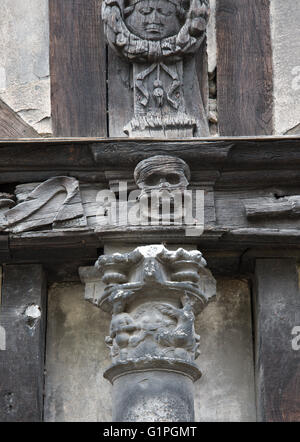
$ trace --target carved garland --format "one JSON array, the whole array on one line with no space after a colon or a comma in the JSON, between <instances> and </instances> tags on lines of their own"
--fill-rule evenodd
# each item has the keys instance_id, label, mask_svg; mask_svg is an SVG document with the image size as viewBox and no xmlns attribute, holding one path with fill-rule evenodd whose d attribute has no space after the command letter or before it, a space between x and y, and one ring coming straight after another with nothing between
<instances>
[{"instance_id":1,"label":"carved garland","mask_svg":"<svg viewBox=\"0 0 300 442\"><path fill-rule=\"evenodd\" d=\"M189 8L187 12L185 21L178 34L156 41L141 38L131 32L126 25L124 19L124 8L122 0L104 0L102 6L102 17L104 22L105 32L109 43L111 47L128 60L138 62L157 62L166 59L170 61L180 61L184 55L192 54L198 50L204 38L210 11L209 7L208 0L191 0Z\"/></svg>"}]
</instances>

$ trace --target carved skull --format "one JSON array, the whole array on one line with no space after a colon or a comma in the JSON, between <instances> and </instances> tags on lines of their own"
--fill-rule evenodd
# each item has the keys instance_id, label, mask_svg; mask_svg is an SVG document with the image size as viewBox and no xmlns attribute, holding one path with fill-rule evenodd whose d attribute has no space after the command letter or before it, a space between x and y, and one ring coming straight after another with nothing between
<instances>
[{"instance_id":1,"label":"carved skull","mask_svg":"<svg viewBox=\"0 0 300 442\"><path fill-rule=\"evenodd\" d=\"M135 181L139 188L147 192L155 189L160 190L166 189L171 191L179 189L183 190L187 188L190 178L190 170L187 164L180 158L168 156L155 156L148 159L141 161L136 167L134 174Z\"/></svg>"},{"instance_id":2,"label":"carved skull","mask_svg":"<svg viewBox=\"0 0 300 442\"><path fill-rule=\"evenodd\" d=\"M175 201L177 197L181 201L183 192L186 190L190 179L190 170L187 164L180 158L168 156L155 156L142 161L137 165L134 173L134 177L137 185L142 191L140 197L141 208L140 208L142 219L149 219L149 202L148 198L151 194L151 210L155 203L153 200L153 195L156 190L157 204L157 213L151 212L151 219L158 221L168 220L173 221L178 220L182 218L182 212L180 207L176 212L176 205ZM158 213L166 200L170 200L170 208L168 213Z\"/></svg>"}]
</instances>

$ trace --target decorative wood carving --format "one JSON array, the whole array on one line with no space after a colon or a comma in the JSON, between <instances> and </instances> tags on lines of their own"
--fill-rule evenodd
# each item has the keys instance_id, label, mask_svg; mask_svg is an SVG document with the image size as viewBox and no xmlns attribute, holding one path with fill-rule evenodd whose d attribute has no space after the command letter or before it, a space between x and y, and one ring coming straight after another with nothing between
<instances>
[{"instance_id":1,"label":"decorative wood carving","mask_svg":"<svg viewBox=\"0 0 300 442\"><path fill-rule=\"evenodd\" d=\"M16 191L16 197L7 195L2 196L0 200L0 231L7 231L15 233L24 232L38 229L42 227L49 226L53 229L65 229L86 226L86 219L83 210L79 188L79 183L75 178L65 177L54 177L42 183L36 183L27 185L17 186Z\"/></svg>"},{"instance_id":2,"label":"decorative wood carving","mask_svg":"<svg viewBox=\"0 0 300 442\"><path fill-rule=\"evenodd\" d=\"M178 223L182 224L183 219L182 202L185 197L185 203L192 207L191 197L187 203L188 195L186 191L191 177L189 167L182 159L175 157L158 155L142 161L136 166L134 174L135 181L137 185L141 190L139 198L140 209L142 221L148 221L160 223L168 222L169 224ZM164 204L166 200L170 210L163 214L160 209ZM151 218L149 218L149 204L151 196ZM178 199L180 204L175 204ZM171 201L174 204L171 206Z\"/></svg>"},{"instance_id":3,"label":"decorative wood carving","mask_svg":"<svg viewBox=\"0 0 300 442\"><path fill-rule=\"evenodd\" d=\"M168 251L163 245L153 245L136 248L133 252L122 254L102 255L95 264L97 271L92 271L88 268L82 268L80 272L82 280L87 284L90 298L90 282L96 284L95 277L98 271L98 282L101 278L106 287L99 296L97 304L100 308L112 314L112 318L109 335L105 341L110 348L113 366L106 371L105 376L113 382L114 378L123 372L141 369L153 369L176 370L185 374L195 380L200 377L200 372L194 362L199 354L199 344L200 338L194 331L194 315L200 313L211 297L215 295L215 281L210 272L206 267L206 262L199 251L187 251L181 248L176 251ZM97 288L101 290L101 284Z\"/></svg>"},{"instance_id":4,"label":"decorative wood carving","mask_svg":"<svg viewBox=\"0 0 300 442\"><path fill-rule=\"evenodd\" d=\"M133 65L133 89L134 117L124 128L124 132L131 136L158 136L175 137L208 136L208 127L192 57L199 48L205 36L206 27L209 16L209 5L208 0L188 0L180 2L173 0L104 0L102 7L102 16L104 23L104 30L109 44L118 54ZM199 105L194 108L194 112L190 112L186 97L192 91L193 98Z\"/></svg>"}]
</instances>

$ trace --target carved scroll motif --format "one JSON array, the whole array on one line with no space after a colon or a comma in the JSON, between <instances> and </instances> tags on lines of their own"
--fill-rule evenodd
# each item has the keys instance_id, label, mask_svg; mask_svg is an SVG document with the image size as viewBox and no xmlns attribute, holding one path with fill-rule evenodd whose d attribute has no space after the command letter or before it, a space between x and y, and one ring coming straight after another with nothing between
<instances>
[{"instance_id":1,"label":"carved scroll motif","mask_svg":"<svg viewBox=\"0 0 300 442\"><path fill-rule=\"evenodd\" d=\"M109 335L106 339L106 343L110 348L113 365L106 373L106 377L111 380L119 372L131 370L133 366L142 368L167 367L180 370L185 369L193 379L197 379L200 374L198 369L194 362L199 354L200 337L196 334L194 326L195 315L201 311L211 297L215 295L215 281L210 272L206 267L206 262L199 251L187 251L181 248L173 252L160 245L155 245L136 248L133 252L100 257L95 265L99 276L107 287L99 298L98 306L113 315ZM88 268L82 268L80 274L86 284L92 276Z\"/></svg>"},{"instance_id":2,"label":"carved scroll motif","mask_svg":"<svg viewBox=\"0 0 300 442\"><path fill-rule=\"evenodd\" d=\"M86 220L83 209L79 189L79 183L75 178L67 177L54 177L42 183L38 183L19 186L16 189L17 201L15 202L15 196L5 197L0 198L0 230L16 233L29 231L48 226L54 229L77 227L81 227L86 226Z\"/></svg>"},{"instance_id":3,"label":"carved scroll motif","mask_svg":"<svg viewBox=\"0 0 300 442\"><path fill-rule=\"evenodd\" d=\"M179 136L208 135L208 128L194 65L185 61L186 57L191 57L199 48L204 39L209 13L208 0L189 0L185 1L167 0L104 0L102 7L102 16L104 24L104 30L109 44L118 54L133 64L134 108L134 118L124 127L124 132L131 136L163 136L174 137ZM198 110L189 114L186 101L188 88L192 92L187 99L198 102Z\"/></svg>"}]
</instances>

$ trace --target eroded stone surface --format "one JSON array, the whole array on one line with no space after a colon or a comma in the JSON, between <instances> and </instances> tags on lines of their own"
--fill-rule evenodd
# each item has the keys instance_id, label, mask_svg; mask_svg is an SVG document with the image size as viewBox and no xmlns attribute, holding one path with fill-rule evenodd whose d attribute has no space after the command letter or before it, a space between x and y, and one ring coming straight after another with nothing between
<instances>
[{"instance_id":1,"label":"eroded stone surface","mask_svg":"<svg viewBox=\"0 0 300 442\"><path fill-rule=\"evenodd\" d=\"M300 130L299 126L300 122L300 41L299 37L300 33L300 2L292 0L271 0L271 23L272 35L273 57L274 81L275 126L275 134L299 134Z\"/></svg>"},{"instance_id":2,"label":"eroded stone surface","mask_svg":"<svg viewBox=\"0 0 300 442\"><path fill-rule=\"evenodd\" d=\"M103 339L109 327L110 316L101 312L83 299L84 286L77 283L53 284L49 290L47 340L45 401L45 420L58 422L75 421L111 421L111 385L103 377L103 369L109 365L110 359L108 350Z\"/></svg>"},{"instance_id":3,"label":"eroded stone surface","mask_svg":"<svg viewBox=\"0 0 300 442\"><path fill-rule=\"evenodd\" d=\"M251 295L247 281L228 279L218 279L217 286L217 296L206 308L196 322L195 327L197 333L201 334L201 354L197 361L202 373L201 379L194 384L195 392L195 409L196 421L205 422L256 421L255 392L254 385L253 344L251 318Z\"/></svg>"},{"instance_id":4,"label":"eroded stone surface","mask_svg":"<svg viewBox=\"0 0 300 442\"><path fill-rule=\"evenodd\" d=\"M49 55L49 35L48 0L1 0L0 29L0 98L22 117L25 121L41 134L51 134L51 117Z\"/></svg>"},{"instance_id":5,"label":"eroded stone surface","mask_svg":"<svg viewBox=\"0 0 300 442\"><path fill-rule=\"evenodd\" d=\"M103 373L110 363L109 350L104 341L110 323L111 317L83 300L84 285L74 284L57 284L51 287L49 294L46 374L46 412L45 416L47 421L75 421L79 419L83 421L112 421L111 395L111 384L103 378ZM202 372L202 378L193 385L195 400L195 411L196 421L224 421L255 420L255 412L251 316L249 288L247 282L231 279L217 279L217 297L205 309L195 324L196 333L201 335L201 355L196 361ZM138 380L140 387L147 386L147 375ZM107 253L113 252L113 248L107 248Z\"/></svg>"}]
</instances>

